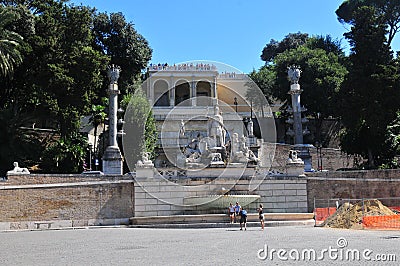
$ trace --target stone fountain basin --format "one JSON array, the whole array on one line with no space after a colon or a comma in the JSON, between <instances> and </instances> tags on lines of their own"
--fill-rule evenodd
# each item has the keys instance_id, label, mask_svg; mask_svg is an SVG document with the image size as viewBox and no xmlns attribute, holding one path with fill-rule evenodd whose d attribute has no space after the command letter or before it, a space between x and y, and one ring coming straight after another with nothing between
<instances>
[{"instance_id":1,"label":"stone fountain basin","mask_svg":"<svg viewBox=\"0 0 400 266\"><path fill-rule=\"evenodd\" d=\"M237 201L243 207L248 205L253 202L261 198L261 195L206 195L204 196L198 196L188 197L184 198L184 205L195 206L199 206L203 208L218 209L228 208L228 207L231 202L234 206Z\"/></svg>"}]
</instances>

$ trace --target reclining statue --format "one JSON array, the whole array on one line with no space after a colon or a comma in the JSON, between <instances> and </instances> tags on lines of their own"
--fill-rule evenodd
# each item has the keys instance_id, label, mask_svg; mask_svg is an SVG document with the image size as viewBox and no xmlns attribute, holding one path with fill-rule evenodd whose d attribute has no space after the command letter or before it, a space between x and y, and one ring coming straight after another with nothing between
<instances>
[{"instance_id":1,"label":"reclining statue","mask_svg":"<svg viewBox=\"0 0 400 266\"><path fill-rule=\"evenodd\" d=\"M7 176L10 175L17 175L30 174L29 170L26 168L22 168L18 166L18 162L14 162L13 165L14 165L14 169L7 172Z\"/></svg>"}]
</instances>

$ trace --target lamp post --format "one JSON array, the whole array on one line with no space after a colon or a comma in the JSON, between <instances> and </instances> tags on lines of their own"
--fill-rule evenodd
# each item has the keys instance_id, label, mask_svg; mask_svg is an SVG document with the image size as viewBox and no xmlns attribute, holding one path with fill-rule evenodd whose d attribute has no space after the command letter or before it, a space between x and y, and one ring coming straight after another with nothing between
<instances>
[{"instance_id":1,"label":"lamp post","mask_svg":"<svg viewBox=\"0 0 400 266\"><path fill-rule=\"evenodd\" d=\"M236 112L236 114L238 110L238 106L237 97L234 97L234 103Z\"/></svg>"},{"instance_id":2,"label":"lamp post","mask_svg":"<svg viewBox=\"0 0 400 266\"><path fill-rule=\"evenodd\" d=\"M322 152L321 135L321 119L322 117L320 112L317 112L317 139L316 143L317 153L318 167L318 171L322 171L323 167L322 166Z\"/></svg>"},{"instance_id":3,"label":"lamp post","mask_svg":"<svg viewBox=\"0 0 400 266\"><path fill-rule=\"evenodd\" d=\"M322 146L320 142L319 144L318 140L315 144L316 145L317 153L317 169L318 171L322 171L323 167L322 164Z\"/></svg>"},{"instance_id":4,"label":"lamp post","mask_svg":"<svg viewBox=\"0 0 400 266\"><path fill-rule=\"evenodd\" d=\"M251 113L250 120L251 120L253 116L253 112L252 108L253 104L252 100L250 101L251 107L250 105L251 111L250 109Z\"/></svg>"},{"instance_id":5,"label":"lamp post","mask_svg":"<svg viewBox=\"0 0 400 266\"><path fill-rule=\"evenodd\" d=\"M91 172L92 168L92 151L93 145L91 144L90 143L88 149L89 147L89 169Z\"/></svg>"}]
</instances>

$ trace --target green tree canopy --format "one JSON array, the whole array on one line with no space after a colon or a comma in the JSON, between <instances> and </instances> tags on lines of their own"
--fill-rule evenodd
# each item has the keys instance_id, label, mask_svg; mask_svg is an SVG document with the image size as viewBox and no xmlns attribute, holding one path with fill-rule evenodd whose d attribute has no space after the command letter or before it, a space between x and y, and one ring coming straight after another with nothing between
<instances>
[{"instance_id":1,"label":"green tree canopy","mask_svg":"<svg viewBox=\"0 0 400 266\"><path fill-rule=\"evenodd\" d=\"M16 66L22 62L22 56L19 50L18 51L18 47L23 41L22 36L15 32L10 29L11 25L17 20L18 14L11 9L0 6L0 75L5 76L10 76L13 74L15 66Z\"/></svg>"},{"instance_id":2,"label":"green tree canopy","mask_svg":"<svg viewBox=\"0 0 400 266\"><path fill-rule=\"evenodd\" d=\"M288 42L287 37L277 46L286 48L273 56L271 63L263 67L257 72L253 72L250 76L264 92L269 99L274 98L284 102L290 99L287 93L290 85L287 76L287 67L291 65L298 65L302 70L302 76L300 80L301 88L303 89L302 98L302 102L315 117L318 112L321 118L335 115L336 102L337 100L335 96L339 89L347 72L344 62L344 54L340 46L340 42L331 38L330 36L322 37L324 36L306 37L309 35L297 33L296 35L290 34L287 36L301 36L300 41L298 42L291 41L296 45L286 45Z\"/></svg>"},{"instance_id":3,"label":"green tree canopy","mask_svg":"<svg viewBox=\"0 0 400 266\"><path fill-rule=\"evenodd\" d=\"M120 66L122 70L119 82L123 95L133 92L135 87L137 82L141 83L140 78L141 70L145 68L149 60L151 59L152 51L148 44L147 40L140 34L135 29L133 24L126 21L124 15L121 13L112 13L108 15L105 13L100 13L95 16L93 23L94 23L93 33L95 38L94 41L96 49L103 52L110 58L111 63Z\"/></svg>"},{"instance_id":4,"label":"green tree canopy","mask_svg":"<svg viewBox=\"0 0 400 266\"><path fill-rule=\"evenodd\" d=\"M359 154L368 159L368 167L373 168L393 159L386 156L392 152L387 152L386 136L388 126L393 122L399 109L399 67L395 62L386 40L387 28L379 14L374 7L365 7L357 8L353 15L353 25L350 32L346 33L345 37L349 40L351 48L349 73L340 91L341 105L340 112L343 124L345 128L342 134L341 145L344 150L350 153Z\"/></svg>"},{"instance_id":5,"label":"green tree canopy","mask_svg":"<svg viewBox=\"0 0 400 266\"><path fill-rule=\"evenodd\" d=\"M261 56L261 59L267 63L272 62L276 55L290 49L294 49L300 46L305 44L306 40L310 37L307 35L309 34L297 32L299 33L291 33L289 34L281 41L280 42L273 39L263 48Z\"/></svg>"},{"instance_id":6,"label":"green tree canopy","mask_svg":"<svg viewBox=\"0 0 400 266\"><path fill-rule=\"evenodd\" d=\"M357 16L356 12L359 8L366 7L373 7L374 12L376 16L380 19L382 24L388 29L387 34L387 42L389 46L390 46L394 37L399 30L400 26L400 2L397 0L345 0L339 7L336 11L339 21L343 23L348 23L352 25L356 24Z\"/></svg>"},{"instance_id":7,"label":"green tree canopy","mask_svg":"<svg viewBox=\"0 0 400 266\"><path fill-rule=\"evenodd\" d=\"M79 134L80 119L84 115L90 115L92 105L100 105L102 97L106 95L108 83L106 71L107 66L112 63L120 65L123 69L121 78L120 87L124 93L133 89L139 78L141 71L146 65L151 56L151 50L143 36L137 33L132 23L126 22L124 16L120 13L108 15L101 13L97 13L95 8L84 6L68 5L68 0L0 0L0 8L6 7L18 14L18 18L7 29L19 34L24 38L24 43L17 48L23 60L14 70L14 78L10 80L0 76L0 110L10 109L19 117L29 117L26 121L27 125L36 123L36 127L53 128L60 132L61 137L56 146L48 147L46 154L52 156L56 153L70 153L59 157L58 165L72 165L68 163L62 164L59 160L65 160L75 165L81 165L81 158L82 150L78 149L83 142ZM55 162L47 160L47 165L53 167ZM62 171L72 171L70 168ZM38 161L41 154L37 154ZM6 21L1 20L0 24ZM1 31L0 35L6 32Z\"/></svg>"},{"instance_id":8,"label":"green tree canopy","mask_svg":"<svg viewBox=\"0 0 400 266\"><path fill-rule=\"evenodd\" d=\"M158 139L155 122L150 105L144 93L141 89L137 89L133 95L127 95L124 100L126 106L125 119L125 126L126 132L129 138L123 138L124 148L129 148L129 151L125 151L125 157L129 167L132 170L135 166L136 162L142 158L141 156L143 152L149 152L151 158L154 158L156 143Z\"/></svg>"}]
</instances>

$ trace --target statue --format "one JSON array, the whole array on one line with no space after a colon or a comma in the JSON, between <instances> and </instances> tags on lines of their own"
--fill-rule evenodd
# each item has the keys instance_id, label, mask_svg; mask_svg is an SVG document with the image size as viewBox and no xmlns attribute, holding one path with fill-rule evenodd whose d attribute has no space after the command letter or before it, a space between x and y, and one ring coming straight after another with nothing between
<instances>
[{"instance_id":1,"label":"statue","mask_svg":"<svg viewBox=\"0 0 400 266\"><path fill-rule=\"evenodd\" d=\"M289 157L287 161L288 164L293 163L299 163L304 164L304 163L301 158L298 158L297 151L295 150L290 150L289 153Z\"/></svg>"},{"instance_id":2,"label":"statue","mask_svg":"<svg viewBox=\"0 0 400 266\"><path fill-rule=\"evenodd\" d=\"M186 145L184 152L185 156L188 157L195 153L200 153L199 145L199 141L196 139L192 139L192 141Z\"/></svg>"},{"instance_id":3,"label":"statue","mask_svg":"<svg viewBox=\"0 0 400 266\"><path fill-rule=\"evenodd\" d=\"M120 75L121 69L119 66L112 64L114 65L112 65L108 67L108 71L107 73L110 80L110 84L116 84L118 80Z\"/></svg>"},{"instance_id":4,"label":"statue","mask_svg":"<svg viewBox=\"0 0 400 266\"><path fill-rule=\"evenodd\" d=\"M299 79L300 77L301 71L299 67L297 66L291 66L289 67L288 68L288 76L291 82L291 84L298 84Z\"/></svg>"},{"instance_id":5,"label":"statue","mask_svg":"<svg viewBox=\"0 0 400 266\"><path fill-rule=\"evenodd\" d=\"M253 152L246 146L246 139L243 135L240 139L240 149L243 153L247 159L248 161L257 162L258 162L259 159L255 156Z\"/></svg>"},{"instance_id":6,"label":"statue","mask_svg":"<svg viewBox=\"0 0 400 266\"><path fill-rule=\"evenodd\" d=\"M17 175L30 174L29 170L26 168L22 168L18 166L18 162L15 162L13 163L14 169L7 172L7 175Z\"/></svg>"},{"instance_id":7,"label":"statue","mask_svg":"<svg viewBox=\"0 0 400 266\"><path fill-rule=\"evenodd\" d=\"M180 128L179 135L182 137L186 136L185 135L185 124L183 120L181 120Z\"/></svg>"},{"instance_id":8,"label":"statue","mask_svg":"<svg viewBox=\"0 0 400 266\"><path fill-rule=\"evenodd\" d=\"M254 136L254 127L252 119L250 119L250 120L247 127L249 137L250 136Z\"/></svg>"},{"instance_id":9,"label":"statue","mask_svg":"<svg viewBox=\"0 0 400 266\"><path fill-rule=\"evenodd\" d=\"M148 152L143 152L142 155L142 160L139 160L136 165L137 167L142 168L147 168L152 167L154 166L153 162L149 159L150 155L150 153Z\"/></svg>"},{"instance_id":10,"label":"statue","mask_svg":"<svg viewBox=\"0 0 400 266\"><path fill-rule=\"evenodd\" d=\"M237 133L233 133L232 137L231 148L231 162L236 163L237 163L258 162L259 159L255 156L253 152L246 146L246 138L243 136L239 138Z\"/></svg>"},{"instance_id":11,"label":"statue","mask_svg":"<svg viewBox=\"0 0 400 266\"><path fill-rule=\"evenodd\" d=\"M209 121L209 127L208 125L209 133L209 137L213 139L215 142L215 146L217 147L221 147L225 145L225 130L223 126L223 118L220 113L219 111L219 107L215 105L214 112L214 116Z\"/></svg>"},{"instance_id":12,"label":"statue","mask_svg":"<svg viewBox=\"0 0 400 266\"><path fill-rule=\"evenodd\" d=\"M296 150L290 150L289 153L289 158L287 159L286 166L286 173L289 175L299 176L303 177L304 175L304 163L302 159L297 157L299 156L298 155Z\"/></svg>"}]
</instances>

